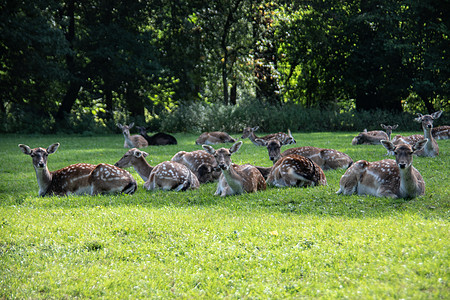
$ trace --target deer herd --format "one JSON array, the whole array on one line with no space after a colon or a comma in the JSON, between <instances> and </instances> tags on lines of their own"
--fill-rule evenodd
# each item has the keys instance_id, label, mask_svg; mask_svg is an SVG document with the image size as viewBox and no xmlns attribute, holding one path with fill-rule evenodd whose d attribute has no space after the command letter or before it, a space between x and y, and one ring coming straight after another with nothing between
<instances>
[{"instance_id":1,"label":"deer herd","mask_svg":"<svg viewBox=\"0 0 450 300\"><path fill-rule=\"evenodd\" d=\"M133 194L137 188L137 182L125 168L132 167L144 182L143 187L148 190L163 190L182 191L199 188L202 183L217 182L216 195L225 196L266 190L268 186L281 187L308 187L328 185L324 170L346 169L340 180L338 194L350 195L354 194L398 198L412 198L425 194L425 182L418 170L412 165L413 155L431 157L439 155L439 149L436 139L448 139L450 135L450 126L433 127L433 121L441 116L442 110L428 115L419 114L415 121L421 123L424 135L403 136L397 135L391 139L392 131L397 129L398 125L380 125L386 131L363 131L352 140L353 145L366 144L381 145L388 151L387 155L394 155L396 159L385 159L373 162L362 160L354 162L350 156L334 149L327 149L308 146L290 148L281 153L281 147L297 143L290 131L286 134L281 132L258 137L255 133L259 127L245 127L241 139L249 138L253 145L267 147L269 159L274 163L272 167L263 167L250 164L236 164L232 162L232 155L240 150L243 144L224 132L206 132L201 134L195 143L204 149L190 152L180 151L174 154L170 161L164 161L152 167L146 160L148 153L138 149L152 145L177 145L177 140L172 136L163 132L148 137L146 128L135 126L141 134L132 136L129 131L135 124L117 125L122 131L125 140L124 147L130 149L114 165L102 163L97 165L82 163L77 163L55 171L49 171L47 164L48 155L57 152L60 143L53 144L46 148L32 148L23 144L18 145L23 153L31 156L39 188L39 196L82 194L93 195L111 193ZM233 143L232 147L215 149L212 144Z\"/></svg>"}]
</instances>

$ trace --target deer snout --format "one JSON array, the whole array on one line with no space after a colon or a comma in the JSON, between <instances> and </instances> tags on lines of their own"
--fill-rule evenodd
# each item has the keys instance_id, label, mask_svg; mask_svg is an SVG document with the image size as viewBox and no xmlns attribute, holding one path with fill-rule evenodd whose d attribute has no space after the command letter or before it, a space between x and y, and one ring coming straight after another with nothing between
<instances>
[{"instance_id":1,"label":"deer snout","mask_svg":"<svg viewBox=\"0 0 450 300\"><path fill-rule=\"evenodd\" d=\"M401 169L405 169L407 166L407 164L405 163L398 163L399 168Z\"/></svg>"},{"instance_id":2,"label":"deer snout","mask_svg":"<svg viewBox=\"0 0 450 300\"><path fill-rule=\"evenodd\" d=\"M43 162L39 162L37 165L38 168L44 168L45 167L45 163Z\"/></svg>"},{"instance_id":3,"label":"deer snout","mask_svg":"<svg viewBox=\"0 0 450 300\"><path fill-rule=\"evenodd\" d=\"M227 170L228 168L226 164L222 163L218 164L219 168L223 170Z\"/></svg>"},{"instance_id":4,"label":"deer snout","mask_svg":"<svg viewBox=\"0 0 450 300\"><path fill-rule=\"evenodd\" d=\"M427 128L431 129L432 128L432 124L427 124L427 126L426 124Z\"/></svg>"}]
</instances>

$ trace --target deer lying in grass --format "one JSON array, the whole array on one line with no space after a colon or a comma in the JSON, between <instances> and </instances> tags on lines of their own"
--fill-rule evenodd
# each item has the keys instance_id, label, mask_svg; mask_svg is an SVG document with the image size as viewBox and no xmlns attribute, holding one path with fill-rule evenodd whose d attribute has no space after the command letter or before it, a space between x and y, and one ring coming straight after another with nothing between
<instances>
[{"instance_id":1,"label":"deer lying in grass","mask_svg":"<svg viewBox=\"0 0 450 300\"><path fill-rule=\"evenodd\" d=\"M137 185L135 180L130 173L117 167L107 164L99 164L97 165L82 163L71 165L56 171L50 172L47 165L48 155L55 153L60 145L59 142L51 145L46 149L40 147L32 149L28 146L23 144L18 145L24 154L31 156L39 187L39 196L50 196L55 195L60 196L74 194L87 194L92 195L118 192L119 193L132 194L136 191Z\"/></svg>"},{"instance_id":2,"label":"deer lying in grass","mask_svg":"<svg viewBox=\"0 0 450 300\"><path fill-rule=\"evenodd\" d=\"M268 185L280 187L294 186L303 187L323 185L327 185L325 174L321 168L309 158L298 155L292 154L280 158L273 166L266 181Z\"/></svg>"},{"instance_id":3,"label":"deer lying in grass","mask_svg":"<svg viewBox=\"0 0 450 300\"><path fill-rule=\"evenodd\" d=\"M449 139L450 137L450 126L438 126L440 127L432 128L432 134L433 138L438 140Z\"/></svg>"},{"instance_id":4,"label":"deer lying in grass","mask_svg":"<svg viewBox=\"0 0 450 300\"><path fill-rule=\"evenodd\" d=\"M373 162L368 162L364 160L358 161L351 166L340 179L340 188L336 194L350 195L355 193L360 195L364 194L373 195L379 197L406 198L413 198L424 194L425 190L425 183L420 173L412 166L413 156L416 152L421 151L428 141L426 139L418 142L413 146L406 144L395 145L391 142L387 141L382 141L383 146L389 151L395 152L395 160L389 159Z\"/></svg>"},{"instance_id":5,"label":"deer lying in grass","mask_svg":"<svg viewBox=\"0 0 450 300\"><path fill-rule=\"evenodd\" d=\"M244 128L243 133L241 137L242 139L249 138L252 142L253 144L257 146L261 146L261 144L255 141L258 139L263 140L267 142L270 140L275 139L279 141L282 145L295 144L296 142L289 129L288 130L288 134L280 132L272 134L271 134L261 137L256 136L254 132L258 130L260 126L255 126L257 127L248 127Z\"/></svg>"},{"instance_id":6,"label":"deer lying in grass","mask_svg":"<svg viewBox=\"0 0 450 300\"><path fill-rule=\"evenodd\" d=\"M145 181L144 186L147 190L153 190L158 189L179 191L183 191L189 189L196 189L200 186L197 177L185 166L176 162L172 162L166 161L159 164L154 167L150 166L146 160L148 153L135 148L134 148L127 151L124 155L114 166L124 168L132 166L142 179Z\"/></svg>"},{"instance_id":7,"label":"deer lying in grass","mask_svg":"<svg viewBox=\"0 0 450 300\"><path fill-rule=\"evenodd\" d=\"M216 151L214 148L208 145L202 145L205 151L214 156L217 163L222 172L221 176L220 176L217 189L215 195L223 196L241 194L245 192L249 193L267 189L266 188L266 182L258 169L248 164L242 165L238 165L231 162L231 155L239 150L242 145L242 140L241 142L236 143L229 149L221 148Z\"/></svg>"},{"instance_id":8,"label":"deer lying in grass","mask_svg":"<svg viewBox=\"0 0 450 300\"><path fill-rule=\"evenodd\" d=\"M204 145L202 144L210 145L224 143L233 143L237 141L229 135L229 134L225 132L216 131L214 132L205 132L201 134L198 138L195 143L197 145Z\"/></svg>"},{"instance_id":9,"label":"deer lying in grass","mask_svg":"<svg viewBox=\"0 0 450 300\"><path fill-rule=\"evenodd\" d=\"M130 135L130 131L129 130L134 126L134 122L128 125L123 125L119 123L119 124L116 125L121 129L125 139L124 146L124 148L138 148L147 147L148 143L145 138L140 135Z\"/></svg>"},{"instance_id":10,"label":"deer lying in grass","mask_svg":"<svg viewBox=\"0 0 450 300\"><path fill-rule=\"evenodd\" d=\"M275 163L283 157L290 155L298 155L306 157L310 159L316 163L322 170L336 169L343 168L348 168L354 161L346 154L333 149L326 149L308 146L302 147L291 148L281 153L281 149L282 145L279 141L274 139L267 142L260 139L256 139L256 143L261 146L266 146L268 150L269 158Z\"/></svg>"},{"instance_id":11,"label":"deer lying in grass","mask_svg":"<svg viewBox=\"0 0 450 300\"><path fill-rule=\"evenodd\" d=\"M367 128L352 140L352 145L367 144L372 145L376 145L381 144L381 140L390 140L391 138L392 131L398 128L398 125L393 125L393 126L381 124L379 125L387 132L381 131L367 131Z\"/></svg>"},{"instance_id":12,"label":"deer lying in grass","mask_svg":"<svg viewBox=\"0 0 450 300\"><path fill-rule=\"evenodd\" d=\"M204 183L216 181L220 176L221 172L214 157L214 156L203 150L197 150L192 152L180 151L173 156L171 160L182 164L189 168L197 177L200 183Z\"/></svg>"},{"instance_id":13,"label":"deer lying in grass","mask_svg":"<svg viewBox=\"0 0 450 300\"><path fill-rule=\"evenodd\" d=\"M399 135L395 136L392 142L396 145L406 143L412 146L423 139L427 139L428 142L425 145L421 150L415 151L415 154L419 156L433 157L439 155L439 147L431 132L433 128L433 121L437 119L442 115L442 111L437 111L430 115L426 115L418 114L418 117L413 120L421 124L425 135L413 135L405 137Z\"/></svg>"},{"instance_id":14,"label":"deer lying in grass","mask_svg":"<svg viewBox=\"0 0 450 300\"><path fill-rule=\"evenodd\" d=\"M177 141L175 137L171 135L164 133L159 132L151 136L148 136L146 127L136 126L136 129L138 129L140 135L145 138L149 146L154 146L154 145L158 146L161 145L176 145Z\"/></svg>"}]
</instances>

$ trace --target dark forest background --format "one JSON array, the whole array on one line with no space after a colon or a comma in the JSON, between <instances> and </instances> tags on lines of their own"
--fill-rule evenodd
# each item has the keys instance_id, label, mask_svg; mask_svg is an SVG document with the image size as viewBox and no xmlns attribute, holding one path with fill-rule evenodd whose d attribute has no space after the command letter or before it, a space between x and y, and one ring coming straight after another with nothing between
<instances>
[{"instance_id":1,"label":"dark forest background","mask_svg":"<svg viewBox=\"0 0 450 300\"><path fill-rule=\"evenodd\" d=\"M444 110L443 121L449 120L450 70L450 1L439 0L383 1L368 0L360 1L316 0L306 1L224 0L210 1L182 0L175 1L67 0L38 0L32 1L0 0L0 132L113 132L117 122L134 122L148 125L151 130L180 131L224 130L237 131L244 125L261 126L261 131L290 130L361 130L368 125L399 122L405 125L402 129L419 129L411 120L414 114Z\"/></svg>"}]
</instances>

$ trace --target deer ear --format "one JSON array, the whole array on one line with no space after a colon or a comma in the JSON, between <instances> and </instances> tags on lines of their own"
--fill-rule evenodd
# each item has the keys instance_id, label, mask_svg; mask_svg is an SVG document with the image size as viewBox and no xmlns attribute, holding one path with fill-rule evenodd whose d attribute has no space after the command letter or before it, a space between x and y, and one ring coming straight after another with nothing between
<instances>
[{"instance_id":1,"label":"deer ear","mask_svg":"<svg viewBox=\"0 0 450 300\"><path fill-rule=\"evenodd\" d=\"M386 129L387 129L386 126L387 125L381 124L380 123L381 128Z\"/></svg>"},{"instance_id":2,"label":"deer ear","mask_svg":"<svg viewBox=\"0 0 450 300\"><path fill-rule=\"evenodd\" d=\"M123 127L123 125L119 123L117 123L117 128L118 126L121 130Z\"/></svg>"},{"instance_id":3,"label":"deer ear","mask_svg":"<svg viewBox=\"0 0 450 300\"><path fill-rule=\"evenodd\" d=\"M419 116L413 120L416 122L421 123L422 121L423 115L419 113L417 115Z\"/></svg>"},{"instance_id":4,"label":"deer ear","mask_svg":"<svg viewBox=\"0 0 450 300\"><path fill-rule=\"evenodd\" d=\"M257 138L254 142L258 144L260 146L265 146L263 147L267 146L267 142L265 140Z\"/></svg>"},{"instance_id":5,"label":"deer ear","mask_svg":"<svg viewBox=\"0 0 450 300\"><path fill-rule=\"evenodd\" d=\"M22 144L17 145L19 146L23 153L27 155L31 155L31 148L29 146Z\"/></svg>"},{"instance_id":6,"label":"deer ear","mask_svg":"<svg viewBox=\"0 0 450 300\"><path fill-rule=\"evenodd\" d=\"M243 143L242 141L236 143L230 148L230 152L233 153L237 152L239 150Z\"/></svg>"},{"instance_id":7,"label":"deer ear","mask_svg":"<svg viewBox=\"0 0 450 300\"><path fill-rule=\"evenodd\" d=\"M442 110L435 112L432 114L431 115L433 119L436 119L440 117L442 113Z\"/></svg>"},{"instance_id":8,"label":"deer ear","mask_svg":"<svg viewBox=\"0 0 450 300\"><path fill-rule=\"evenodd\" d=\"M391 142L386 140L382 140L380 141L383 146L389 151L394 151L395 147L395 145Z\"/></svg>"},{"instance_id":9,"label":"deer ear","mask_svg":"<svg viewBox=\"0 0 450 300\"><path fill-rule=\"evenodd\" d=\"M413 147L413 152L416 152L422 150L425 146L428 141L428 139L424 139L422 140L417 142Z\"/></svg>"},{"instance_id":10,"label":"deer ear","mask_svg":"<svg viewBox=\"0 0 450 300\"><path fill-rule=\"evenodd\" d=\"M259 128L259 126L256 126L252 128L253 131L257 131Z\"/></svg>"},{"instance_id":11,"label":"deer ear","mask_svg":"<svg viewBox=\"0 0 450 300\"><path fill-rule=\"evenodd\" d=\"M141 151L141 153L144 158L148 156L149 154L147 152L143 151Z\"/></svg>"},{"instance_id":12,"label":"deer ear","mask_svg":"<svg viewBox=\"0 0 450 300\"><path fill-rule=\"evenodd\" d=\"M50 154L55 153L60 145L59 143L55 143L51 145L47 148L47 153Z\"/></svg>"},{"instance_id":13,"label":"deer ear","mask_svg":"<svg viewBox=\"0 0 450 300\"><path fill-rule=\"evenodd\" d=\"M214 155L216 151L215 150L214 148L208 145L202 145L203 149L208 153L212 155Z\"/></svg>"},{"instance_id":14,"label":"deer ear","mask_svg":"<svg viewBox=\"0 0 450 300\"><path fill-rule=\"evenodd\" d=\"M397 124L393 126L392 125L392 130L393 130L397 129L399 125Z\"/></svg>"},{"instance_id":15,"label":"deer ear","mask_svg":"<svg viewBox=\"0 0 450 300\"><path fill-rule=\"evenodd\" d=\"M129 129L130 129L134 126L134 122L133 122L129 124Z\"/></svg>"}]
</instances>

